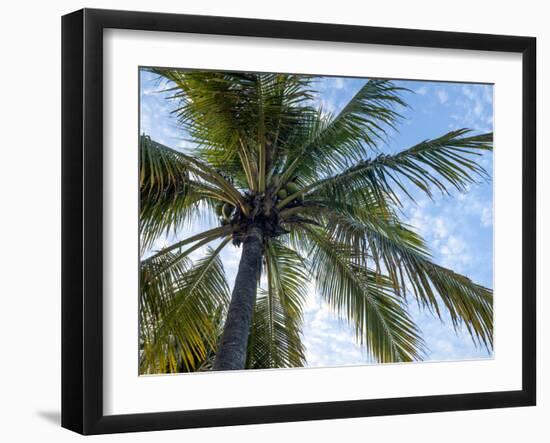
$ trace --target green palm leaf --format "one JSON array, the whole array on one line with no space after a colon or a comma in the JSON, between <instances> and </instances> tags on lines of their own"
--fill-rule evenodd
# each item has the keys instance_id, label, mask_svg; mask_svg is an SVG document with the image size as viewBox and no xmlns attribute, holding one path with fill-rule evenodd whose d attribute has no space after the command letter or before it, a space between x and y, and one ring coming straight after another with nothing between
<instances>
[{"instance_id":1,"label":"green palm leaf","mask_svg":"<svg viewBox=\"0 0 550 443\"><path fill-rule=\"evenodd\" d=\"M362 256L366 262L370 261L378 270L385 269L396 293L406 294L409 289L422 305L434 311L440 317L442 306L448 311L455 329L463 323L473 338L481 342L486 346L492 346L493 313L492 306L492 291L480 285L474 283L468 278L432 262L423 240L411 230L395 220L386 220L356 211L359 219L340 214L328 213L327 228L331 237L353 248L354 254Z\"/></svg>"},{"instance_id":2,"label":"green palm leaf","mask_svg":"<svg viewBox=\"0 0 550 443\"><path fill-rule=\"evenodd\" d=\"M189 72L172 69L153 69L152 71L168 81L169 89L174 92L171 98L176 100L178 104L174 113L196 147L196 152L210 164L217 168L222 168L230 174L238 185L256 191L259 186L265 187L266 176L276 156L273 148L284 142L297 123L301 122L303 115L309 109L302 104L311 97L308 87L310 80L304 76L275 74L253 74L225 72Z\"/></svg>"},{"instance_id":3,"label":"green palm leaf","mask_svg":"<svg viewBox=\"0 0 550 443\"><path fill-rule=\"evenodd\" d=\"M305 364L305 349L301 339L302 311L309 279L304 260L293 250L276 240L270 240L266 246L266 264L267 290L261 289L255 307L247 361L247 368L301 367Z\"/></svg>"},{"instance_id":4,"label":"green palm leaf","mask_svg":"<svg viewBox=\"0 0 550 443\"><path fill-rule=\"evenodd\" d=\"M483 152L492 150L492 134L466 136L470 131L465 129L461 129L432 140L427 140L394 155L381 154L372 159L362 161L338 174L308 185L305 191L310 191L313 197L316 191L322 189L326 192L350 193L362 189L370 189L375 195L390 197L395 204L401 202L395 190L400 189L405 195L414 200L410 192L403 183L403 178L429 196L433 196L433 187L448 195L450 187L464 192L468 186L480 178L488 178L487 171L474 160Z\"/></svg>"},{"instance_id":5,"label":"green palm leaf","mask_svg":"<svg viewBox=\"0 0 550 443\"><path fill-rule=\"evenodd\" d=\"M173 261L176 257L167 254L142 264L140 268L141 289L140 306L140 318L141 344L140 373L154 373L192 371L200 367L215 348L219 332L219 319L215 314L225 310L229 300L229 291L219 253L228 241L224 241L215 250L209 249L204 257L192 263L187 259L179 260L177 265L167 266L167 261Z\"/></svg>"},{"instance_id":6,"label":"green palm leaf","mask_svg":"<svg viewBox=\"0 0 550 443\"><path fill-rule=\"evenodd\" d=\"M332 175L335 170L341 170L349 165L360 161L376 149L376 144L386 136L386 129L394 127L401 115L394 108L407 105L400 97L400 93L406 89L397 87L387 80L370 80L364 85L338 114L333 116L325 114L321 110L309 118L305 117L307 132L302 131L305 140L293 140L298 146L294 148L288 157L288 165L284 173L286 178L296 175L305 178L318 178L322 176Z\"/></svg>"},{"instance_id":7,"label":"green palm leaf","mask_svg":"<svg viewBox=\"0 0 550 443\"><path fill-rule=\"evenodd\" d=\"M142 252L146 251L160 236L172 234L187 221L206 213L212 213L216 202L226 202L235 203L241 199L240 194L216 172L200 162L153 141L148 136L142 135L140 139L140 232Z\"/></svg>"},{"instance_id":8,"label":"green palm leaf","mask_svg":"<svg viewBox=\"0 0 550 443\"><path fill-rule=\"evenodd\" d=\"M424 352L424 345L418 329L408 314L403 299L396 294L389 278L362 265L355 259L350 248L327 237L322 230L309 227L304 229L304 235L302 239L310 249L311 265L315 280L317 290L321 296L338 315L349 322L355 329L358 342L366 346L367 351L377 360L383 362L410 361L421 359Z\"/></svg>"}]
</instances>

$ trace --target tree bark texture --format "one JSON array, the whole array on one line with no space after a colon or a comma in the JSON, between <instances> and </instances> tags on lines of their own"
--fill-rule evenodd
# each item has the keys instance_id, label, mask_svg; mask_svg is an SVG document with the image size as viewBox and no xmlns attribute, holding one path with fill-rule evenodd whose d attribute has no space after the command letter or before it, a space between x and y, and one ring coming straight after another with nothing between
<instances>
[{"instance_id":1,"label":"tree bark texture","mask_svg":"<svg viewBox=\"0 0 550 443\"><path fill-rule=\"evenodd\" d=\"M258 281L260 274L263 251L262 230L256 226L251 226L243 243L243 249L229 307L222 338L219 344L213 367L214 370L240 370L245 368L248 339L255 305Z\"/></svg>"}]
</instances>

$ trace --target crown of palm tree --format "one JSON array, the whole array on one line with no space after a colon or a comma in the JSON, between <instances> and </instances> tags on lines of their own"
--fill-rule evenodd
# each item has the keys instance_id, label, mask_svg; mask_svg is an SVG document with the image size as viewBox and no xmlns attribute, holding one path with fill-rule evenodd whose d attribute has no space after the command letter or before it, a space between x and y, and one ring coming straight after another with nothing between
<instances>
[{"instance_id":1,"label":"crown of palm tree","mask_svg":"<svg viewBox=\"0 0 550 443\"><path fill-rule=\"evenodd\" d=\"M140 368L142 373L304 366L305 349L301 339L302 312L309 283L336 314L354 327L356 338L375 360L386 362L421 360L426 350L421 335L406 308L409 297L439 317L446 310L455 329L464 324L475 343L492 348L492 291L449 269L434 263L422 237L398 218L402 199L412 199L413 187L432 197L433 192L465 191L468 185L488 175L475 159L485 151L492 150L492 134L475 135L463 128L389 155L379 151L388 129L398 125L403 89L386 80L369 80L336 116L314 107L313 77L300 75L204 72L189 72L171 69L151 69L167 82L178 105L174 112L193 146L184 153L157 143L144 134L140 139L140 233L142 252L148 251L157 239L170 233L178 235L187 221L204 212L217 212L218 225L153 253L141 261L140 330ZM242 246L241 260L232 294L227 284L219 254L229 242ZM189 255L207 245L205 257L192 262Z\"/></svg>"}]
</instances>

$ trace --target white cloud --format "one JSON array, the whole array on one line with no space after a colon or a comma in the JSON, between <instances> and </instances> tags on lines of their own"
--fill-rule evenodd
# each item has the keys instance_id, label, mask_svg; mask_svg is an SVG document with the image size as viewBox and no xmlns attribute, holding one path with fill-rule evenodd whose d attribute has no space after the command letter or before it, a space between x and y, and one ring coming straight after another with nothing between
<instances>
[{"instance_id":1,"label":"white cloud","mask_svg":"<svg viewBox=\"0 0 550 443\"><path fill-rule=\"evenodd\" d=\"M314 284L310 283L308 286L307 294L305 302L304 311L305 313L314 312L315 312L321 308L320 300L316 297L315 292Z\"/></svg>"},{"instance_id":2,"label":"white cloud","mask_svg":"<svg viewBox=\"0 0 550 443\"><path fill-rule=\"evenodd\" d=\"M483 106L480 100L476 100L474 110L474 114L478 117L480 117L482 114L483 110Z\"/></svg>"},{"instance_id":3,"label":"white cloud","mask_svg":"<svg viewBox=\"0 0 550 443\"><path fill-rule=\"evenodd\" d=\"M308 295L303 332L303 338L306 349L306 358L308 367L336 366L364 364L370 363L369 357L356 341L353 329L348 325L338 320L327 304L325 303L311 290Z\"/></svg>"},{"instance_id":4,"label":"white cloud","mask_svg":"<svg viewBox=\"0 0 550 443\"><path fill-rule=\"evenodd\" d=\"M336 89L340 89L344 88L344 79L342 78L338 78L334 79L334 86Z\"/></svg>"},{"instance_id":5,"label":"white cloud","mask_svg":"<svg viewBox=\"0 0 550 443\"><path fill-rule=\"evenodd\" d=\"M444 90L440 89L437 92L437 96L441 104L445 104L448 101L449 97L448 93Z\"/></svg>"},{"instance_id":6,"label":"white cloud","mask_svg":"<svg viewBox=\"0 0 550 443\"><path fill-rule=\"evenodd\" d=\"M471 87L466 85L465 85L460 89L462 89L462 93L469 99L472 100L475 98Z\"/></svg>"},{"instance_id":7,"label":"white cloud","mask_svg":"<svg viewBox=\"0 0 550 443\"><path fill-rule=\"evenodd\" d=\"M493 118L492 95L493 89L491 85L462 85L461 90L462 96L456 100L456 106L462 109L462 111L451 116L456 123L449 126L456 129L463 127L483 132L489 132L493 130Z\"/></svg>"},{"instance_id":8,"label":"white cloud","mask_svg":"<svg viewBox=\"0 0 550 443\"><path fill-rule=\"evenodd\" d=\"M421 87L415 91L418 94L423 96L427 94L429 90L429 88L425 86L423 86Z\"/></svg>"},{"instance_id":9,"label":"white cloud","mask_svg":"<svg viewBox=\"0 0 550 443\"><path fill-rule=\"evenodd\" d=\"M488 227L492 226L493 222L493 214L492 207L488 206L486 206L482 208L480 218L481 223L483 227Z\"/></svg>"},{"instance_id":10,"label":"white cloud","mask_svg":"<svg viewBox=\"0 0 550 443\"><path fill-rule=\"evenodd\" d=\"M493 100L493 88L491 87L484 87L483 90L483 97L486 103L491 104L492 106Z\"/></svg>"},{"instance_id":11,"label":"white cloud","mask_svg":"<svg viewBox=\"0 0 550 443\"><path fill-rule=\"evenodd\" d=\"M160 93L164 91L162 89L160 90L157 88L149 87L142 88L141 92L143 94L141 95L147 96L152 95L156 93Z\"/></svg>"},{"instance_id":12,"label":"white cloud","mask_svg":"<svg viewBox=\"0 0 550 443\"><path fill-rule=\"evenodd\" d=\"M436 235L441 239L445 238L447 237L449 232L448 228L447 223L442 217L436 217L434 221L433 228Z\"/></svg>"},{"instance_id":13,"label":"white cloud","mask_svg":"<svg viewBox=\"0 0 550 443\"><path fill-rule=\"evenodd\" d=\"M408 223L414 227L427 242L436 258L439 256L439 261L444 266L464 274L471 265L472 257L470 246L465 240L461 229L466 223L465 217L472 212L464 194L458 194L458 198L453 202L443 200L432 202L430 206L426 206L429 200L425 199L420 200L425 206L418 206L411 209ZM457 205L456 200L462 202Z\"/></svg>"},{"instance_id":14,"label":"white cloud","mask_svg":"<svg viewBox=\"0 0 550 443\"><path fill-rule=\"evenodd\" d=\"M464 241L460 238L453 235L450 235L447 239L446 243L442 246L441 251L445 256L452 255L450 256L461 254L465 249L465 245Z\"/></svg>"}]
</instances>

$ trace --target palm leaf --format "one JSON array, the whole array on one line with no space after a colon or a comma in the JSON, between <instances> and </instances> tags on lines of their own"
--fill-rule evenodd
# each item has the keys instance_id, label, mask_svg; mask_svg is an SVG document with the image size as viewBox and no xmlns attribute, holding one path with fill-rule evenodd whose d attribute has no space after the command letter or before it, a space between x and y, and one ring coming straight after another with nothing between
<instances>
[{"instance_id":1,"label":"palm leaf","mask_svg":"<svg viewBox=\"0 0 550 443\"><path fill-rule=\"evenodd\" d=\"M153 141L148 136L142 135L140 139L140 239L142 253L151 247L155 240L164 235L174 234L186 221L206 213L213 214L214 205L220 201L235 202L233 195L220 187L217 178L207 172L206 166L201 165L178 152Z\"/></svg>"},{"instance_id":2,"label":"palm leaf","mask_svg":"<svg viewBox=\"0 0 550 443\"><path fill-rule=\"evenodd\" d=\"M215 350L220 326L216 321L215 313L225 310L229 302L230 295L219 253L228 241L221 243L216 250L209 249L204 257L192 264L188 259L180 260L177 265L166 266L166 261L176 258L167 254L141 265L140 327L141 337L140 373L156 373L190 371L197 370L205 361L210 353Z\"/></svg>"},{"instance_id":3,"label":"palm leaf","mask_svg":"<svg viewBox=\"0 0 550 443\"><path fill-rule=\"evenodd\" d=\"M410 192L402 182L403 178L432 198L432 187L444 193L449 193L449 189L466 190L468 185L480 178L487 179L489 174L474 159L485 151L492 151L492 133L468 136L469 130L461 129L432 140L427 140L394 155L381 154L373 159L362 161L338 174L308 185L304 192L310 192L313 198L316 191L322 189L326 192L348 193L367 188L378 195L390 197L394 203L401 203L396 189L400 190L407 196L413 198Z\"/></svg>"},{"instance_id":4,"label":"palm leaf","mask_svg":"<svg viewBox=\"0 0 550 443\"><path fill-rule=\"evenodd\" d=\"M254 317L249 343L247 362L247 368L257 368L298 367L305 365L305 349L301 339L302 311L309 279L304 260L293 250L287 247L279 241L272 239L267 243L265 256L267 280L267 289L261 289L255 306Z\"/></svg>"},{"instance_id":5,"label":"palm leaf","mask_svg":"<svg viewBox=\"0 0 550 443\"><path fill-rule=\"evenodd\" d=\"M304 178L318 178L323 176L332 175L334 170L341 170L354 163L360 161L376 149L377 143L385 137L387 128L394 128L396 123L400 116L394 108L407 105L399 96L406 89L398 87L386 80L369 80L337 115L331 116L319 111L313 119L309 118L309 131L304 133L305 139L299 142L288 158L283 178L288 179L294 175Z\"/></svg>"},{"instance_id":6,"label":"palm leaf","mask_svg":"<svg viewBox=\"0 0 550 443\"><path fill-rule=\"evenodd\" d=\"M464 323L473 340L483 343L486 347L492 347L493 315L492 305L493 299L491 290L475 283L466 277L432 262L424 242L416 233L394 219L384 219L356 211L356 219L344 214L328 213L327 228L329 235L337 241L352 247L356 255L361 254L363 259L372 263L378 270L385 269L396 293L406 294L409 289L422 305L432 310L440 317L442 306L446 309L455 328Z\"/></svg>"},{"instance_id":7,"label":"palm leaf","mask_svg":"<svg viewBox=\"0 0 550 443\"><path fill-rule=\"evenodd\" d=\"M196 152L210 164L225 171L232 177L239 186L255 191L260 187L260 193L265 187L265 181L272 162L276 158L275 147L285 140L290 129L303 118L303 112L306 108L301 104L312 97L307 88L310 80L305 76L278 74L254 74L227 72L199 72L170 69L153 69L152 71L168 81L174 93L170 98L177 101L177 107L174 113L196 147Z\"/></svg>"},{"instance_id":8,"label":"palm leaf","mask_svg":"<svg viewBox=\"0 0 550 443\"><path fill-rule=\"evenodd\" d=\"M382 274L362 266L355 261L351 250L347 246L335 242L326 236L321 229L308 227L303 230L310 252L311 264L317 290L321 296L336 313L354 327L358 342L365 346L371 356L381 362L394 362L420 360L424 352L424 345L418 329L408 314L402 298L395 294L390 279Z\"/></svg>"}]
</instances>

